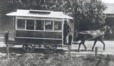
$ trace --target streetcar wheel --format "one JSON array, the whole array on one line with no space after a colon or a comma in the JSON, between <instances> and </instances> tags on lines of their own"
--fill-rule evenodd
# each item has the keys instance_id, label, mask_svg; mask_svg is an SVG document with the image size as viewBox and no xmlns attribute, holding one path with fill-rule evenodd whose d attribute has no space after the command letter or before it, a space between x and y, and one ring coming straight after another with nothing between
<instances>
[{"instance_id":1,"label":"streetcar wheel","mask_svg":"<svg viewBox=\"0 0 114 66\"><path fill-rule=\"evenodd\" d=\"M33 52L35 48L35 44L25 44L24 43L23 48L26 52Z\"/></svg>"},{"instance_id":2,"label":"streetcar wheel","mask_svg":"<svg viewBox=\"0 0 114 66\"><path fill-rule=\"evenodd\" d=\"M46 53L47 52L48 53L52 53L56 51L57 50L57 46L55 45L44 45Z\"/></svg>"}]
</instances>

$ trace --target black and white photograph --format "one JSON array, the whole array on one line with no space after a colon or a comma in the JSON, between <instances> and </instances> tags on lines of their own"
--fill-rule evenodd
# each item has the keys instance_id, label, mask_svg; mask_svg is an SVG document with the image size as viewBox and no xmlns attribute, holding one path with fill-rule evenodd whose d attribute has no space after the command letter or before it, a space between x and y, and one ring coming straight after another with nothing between
<instances>
[{"instance_id":1,"label":"black and white photograph","mask_svg":"<svg viewBox=\"0 0 114 66\"><path fill-rule=\"evenodd\" d=\"M0 0L0 66L114 66L114 14L114 0Z\"/></svg>"}]
</instances>

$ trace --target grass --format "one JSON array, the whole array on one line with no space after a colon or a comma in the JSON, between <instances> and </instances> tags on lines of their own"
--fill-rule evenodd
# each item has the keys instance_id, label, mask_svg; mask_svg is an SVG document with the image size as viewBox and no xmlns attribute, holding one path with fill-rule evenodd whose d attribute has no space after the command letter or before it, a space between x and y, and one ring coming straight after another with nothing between
<instances>
[{"instance_id":1,"label":"grass","mask_svg":"<svg viewBox=\"0 0 114 66\"><path fill-rule=\"evenodd\" d=\"M47 54L37 53L26 53L21 55L17 56L15 55L11 56L10 54L10 58L9 60L5 58L7 57L1 57L0 60L0 66L95 66L93 65L102 66L114 66L114 56L112 55L98 55L96 59L94 55L85 55L81 56L73 55L72 57L72 54L70 59L68 54L64 54L56 53L48 55Z\"/></svg>"}]
</instances>

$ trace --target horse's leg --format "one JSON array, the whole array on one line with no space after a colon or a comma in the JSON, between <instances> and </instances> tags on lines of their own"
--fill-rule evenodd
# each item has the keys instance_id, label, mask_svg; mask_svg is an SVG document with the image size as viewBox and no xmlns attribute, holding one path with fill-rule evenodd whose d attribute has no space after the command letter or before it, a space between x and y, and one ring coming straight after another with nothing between
<instances>
[{"instance_id":1,"label":"horse's leg","mask_svg":"<svg viewBox=\"0 0 114 66\"><path fill-rule=\"evenodd\" d=\"M105 50L105 44L102 38L100 41L103 45L103 50Z\"/></svg>"},{"instance_id":2,"label":"horse's leg","mask_svg":"<svg viewBox=\"0 0 114 66\"><path fill-rule=\"evenodd\" d=\"M82 40L79 44L78 49L78 51L80 51L80 47L82 43Z\"/></svg>"},{"instance_id":3,"label":"horse's leg","mask_svg":"<svg viewBox=\"0 0 114 66\"><path fill-rule=\"evenodd\" d=\"M92 51L94 51L94 48L96 44L97 40L96 41L95 39L94 44L92 48Z\"/></svg>"},{"instance_id":4,"label":"horse's leg","mask_svg":"<svg viewBox=\"0 0 114 66\"><path fill-rule=\"evenodd\" d=\"M87 49L87 47L85 45L85 41L84 39L83 43L82 43L85 49L86 51Z\"/></svg>"}]
</instances>

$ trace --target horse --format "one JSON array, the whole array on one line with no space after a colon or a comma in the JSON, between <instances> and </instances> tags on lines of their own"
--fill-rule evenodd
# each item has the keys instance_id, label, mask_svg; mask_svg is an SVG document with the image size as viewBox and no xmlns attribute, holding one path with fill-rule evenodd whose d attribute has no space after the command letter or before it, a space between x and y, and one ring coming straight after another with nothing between
<instances>
[{"instance_id":1,"label":"horse","mask_svg":"<svg viewBox=\"0 0 114 66\"><path fill-rule=\"evenodd\" d=\"M76 38L77 42L78 40L82 41L80 42L78 47L78 51L80 51L80 47L83 43L83 45L86 51L87 49L87 48L84 43L85 43L86 40L94 40L94 43L92 47L92 51L94 51L94 48L98 40L99 41L103 44L103 50L105 50L105 44L103 40L105 35L113 34L112 33L112 31L110 27L106 25L98 29L94 30L90 30L78 32L78 34Z\"/></svg>"}]
</instances>

